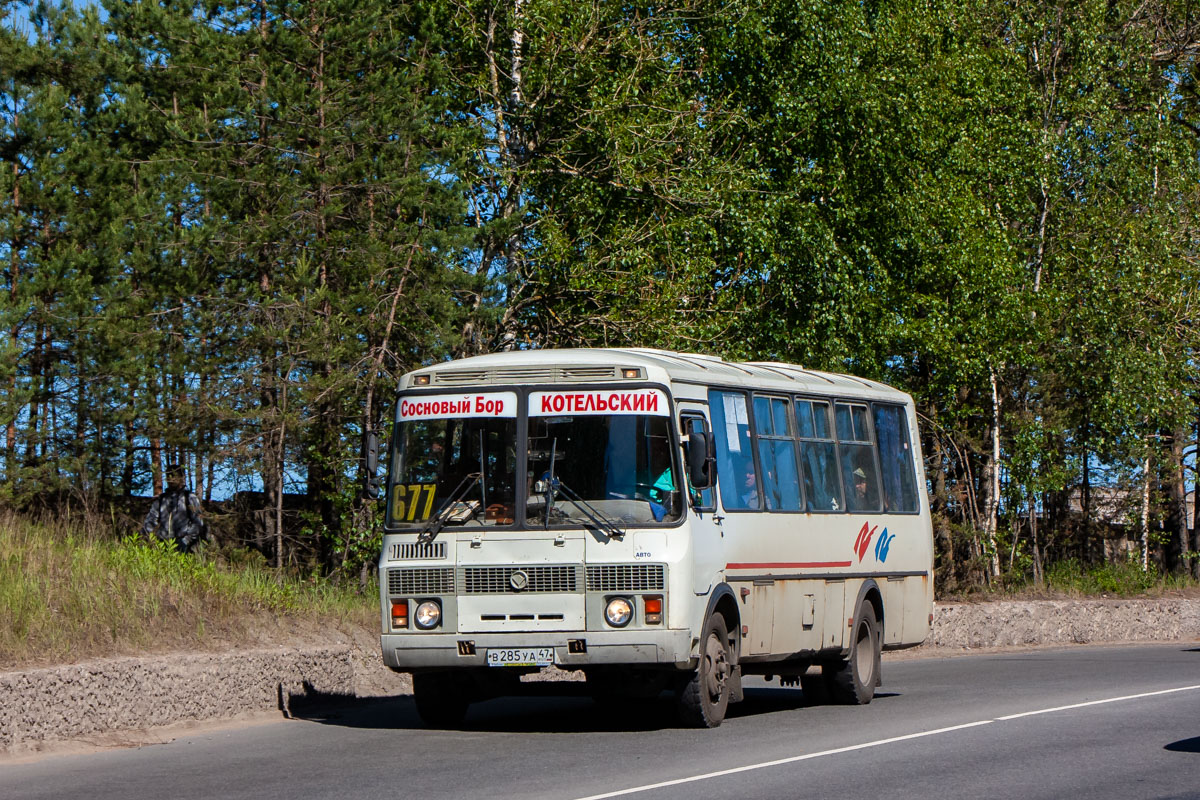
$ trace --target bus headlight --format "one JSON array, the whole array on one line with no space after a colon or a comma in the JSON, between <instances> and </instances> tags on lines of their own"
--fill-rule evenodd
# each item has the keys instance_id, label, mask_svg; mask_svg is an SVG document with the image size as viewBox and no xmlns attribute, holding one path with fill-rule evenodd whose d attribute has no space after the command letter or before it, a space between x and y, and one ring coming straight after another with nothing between
<instances>
[{"instance_id":1,"label":"bus headlight","mask_svg":"<svg viewBox=\"0 0 1200 800\"><path fill-rule=\"evenodd\" d=\"M622 597L616 597L609 600L606 606L605 613L606 620L611 626L620 628L629 624L633 614L633 609L632 604L628 598Z\"/></svg>"},{"instance_id":2,"label":"bus headlight","mask_svg":"<svg viewBox=\"0 0 1200 800\"><path fill-rule=\"evenodd\" d=\"M441 608L439 602L432 600L427 600L418 604L414 617L416 627L423 630L428 630L437 627L441 619Z\"/></svg>"}]
</instances>

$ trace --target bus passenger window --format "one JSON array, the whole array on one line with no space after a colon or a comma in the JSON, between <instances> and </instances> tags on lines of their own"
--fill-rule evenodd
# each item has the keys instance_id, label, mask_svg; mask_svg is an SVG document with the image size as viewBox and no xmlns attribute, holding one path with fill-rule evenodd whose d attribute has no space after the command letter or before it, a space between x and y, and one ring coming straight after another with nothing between
<instances>
[{"instance_id":1,"label":"bus passenger window","mask_svg":"<svg viewBox=\"0 0 1200 800\"><path fill-rule=\"evenodd\" d=\"M836 512L845 510L842 494L842 484L838 469L837 446L833 438L829 421L830 408L828 401L796 400L795 407L797 417L806 511L815 512Z\"/></svg>"},{"instance_id":2,"label":"bus passenger window","mask_svg":"<svg viewBox=\"0 0 1200 800\"><path fill-rule=\"evenodd\" d=\"M903 407L887 405L874 405L875 431L879 446L884 494L889 512L914 513L920 509L916 489L913 454L909 441L906 415Z\"/></svg>"},{"instance_id":3,"label":"bus passenger window","mask_svg":"<svg viewBox=\"0 0 1200 800\"><path fill-rule=\"evenodd\" d=\"M755 430L762 473L763 494L768 510L798 511L801 507L801 497L795 447L788 411L788 402L785 398L756 396L754 400Z\"/></svg>"},{"instance_id":4,"label":"bus passenger window","mask_svg":"<svg viewBox=\"0 0 1200 800\"><path fill-rule=\"evenodd\" d=\"M748 410L745 395L735 392L712 390L709 395L717 462L717 478L720 496L725 510L753 510L761 507L756 468L751 447Z\"/></svg>"},{"instance_id":5,"label":"bus passenger window","mask_svg":"<svg viewBox=\"0 0 1200 800\"><path fill-rule=\"evenodd\" d=\"M865 406L837 403L836 410L839 450L848 512L877 512L882 510L880 485L875 450L867 423L867 410Z\"/></svg>"}]
</instances>

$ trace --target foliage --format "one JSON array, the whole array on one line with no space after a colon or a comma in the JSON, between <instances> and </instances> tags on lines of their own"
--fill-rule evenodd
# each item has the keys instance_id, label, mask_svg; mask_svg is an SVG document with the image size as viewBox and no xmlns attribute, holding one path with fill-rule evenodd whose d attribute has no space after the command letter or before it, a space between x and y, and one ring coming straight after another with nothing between
<instances>
[{"instance_id":1,"label":"foliage","mask_svg":"<svg viewBox=\"0 0 1200 800\"><path fill-rule=\"evenodd\" d=\"M1174 582L1154 569L1144 571L1136 561L1127 560L1089 566L1071 558L1053 564L1048 568L1046 578L1046 589L1052 592L1075 596L1091 596L1102 595L1125 596L1141 595L1156 589L1160 590L1173 587Z\"/></svg>"},{"instance_id":2,"label":"foliage","mask_svg":"<svg viewBox=\"0 0 1200 800\"><path fill-rule=\"evenodd\" d=\"M304 558L320 573L364 577L371 567L376 508L361 495L360 434L385 420L397 376L418 363L518 346L658 346L795 362L885 380L912 392L920 410L937 536L939 588L956 590L1005 580L1014 570L1038 583L1058 559L1100 562L1115 518L1160 571L1199 570L1184 501L1197 415L1196 235L1200 102L1194 58L1200 30L1188 3L1042 0L887 0L878 2L694 0L631 4L456 0L240 0L230 3L177 0L77 9L68 3L0 3L0 418L5 423L0 506L95 509L159 488L168 463L183 462L203 495L255 488L248 501L276 565ZM299 505L304 530L284 533L285 508Z\"/></svg>"}]
</instances>

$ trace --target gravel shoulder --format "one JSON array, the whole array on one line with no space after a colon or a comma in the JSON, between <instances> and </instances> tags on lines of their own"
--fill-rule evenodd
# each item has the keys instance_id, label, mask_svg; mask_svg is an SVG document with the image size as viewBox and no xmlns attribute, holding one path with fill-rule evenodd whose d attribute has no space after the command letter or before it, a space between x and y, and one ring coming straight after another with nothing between
<instances>
[{"instance_id":1,"label":"gravel shoulder","mask_svg":"<svg viewBox=\"0 0 1200 800\"><path fill-rule=\"evenodd\" d=\"M134 746L167 741L198 726L244 724L288 715L289 704L300 697L355 698L393 696L411 693L410 677L390 672L381 663L377 636L365 630L337 631L323 642L307 636L303 643L211 652L100 659L73 664L0 673L0 762L97 747ZM972 653L1103 643L1200 641L1200 598L1180 596L1143 599L1038 600L938 603L931 637L924 646L886 655L889 660L963 655ZM541 679L578 680L579 674L550 670Z\"/></svg>"}]
</instances>

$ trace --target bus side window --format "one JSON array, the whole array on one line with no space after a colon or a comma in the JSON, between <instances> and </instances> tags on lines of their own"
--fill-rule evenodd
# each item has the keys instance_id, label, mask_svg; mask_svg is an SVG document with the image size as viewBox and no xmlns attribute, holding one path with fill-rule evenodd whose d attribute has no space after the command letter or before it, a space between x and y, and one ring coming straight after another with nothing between
<instances>
[{"instance_id":1,"label":"bus side window","mask_svg":"<svg viewBox=\"0 0 1200 800\"><path fill-rule=\"evenodd\" d=\"M845 510L842 494L842 484L838 469L837 446L832 433L829 402L798 399L795 404L806 503L805 510L812 512L836 512Z\"/></svg>"},{"instance_id":2,"label":"bus side window","mask_svg":"<svg viewBox=\"0 0 1200 800\"><path fill-rule=\"evenodd\" d=\"M866 405L837 403L835 407L840 458L848 512L877 512L883 509L875 449L868 423L868 414Z\"/></svg>"},{"instance_id":3,"label":"bus side window","mask_svg":"<svg viewBox=\"0 0 1200 800\"><path fill-rule=\"evenodd\" d=\"M762 507L758 484L758 477L751 446L747 403L745 395L739 392L711 390L709 396L717 463L717 480L722 504L725 510L756 510Z\"/></svg>"},{"instance_id":4,"label":"bus side window","mask_svg":"<svg viewBox=\"0 0 1200 800\"><path fill-rule=\"evenodd\" d=\"M687 468L688 461L686 451L689 433L697 432L711 435L705 419L698 415L687 414L681 417L681 424L682 440L684 445L683 470L688 482L689 496L692 500L692 505L699 511L711 511L715 509L714 491L711 486L703 490L696 490L691 483Z\"/></svg>"},{"instance_id":5,"label":"bus side window","mask_svg":"<svg viewBox=\"0 0 1200 800\"><path fill-rule=\"evenodd\" d=\"M768 510L798 511L801 507L801 498L795 448L788 402L784 397L754 396L754 421L763 490Z\"/></svg>"},{"instance_id":6,"label":"bus side window","mask_svg":"<svg viewBox=\"0 0 1200 800\"><path fill-rule=\"evenodd\" d=\"M884 495L889 512L912 513L919 511L919 506L915 480L913 451L910 446L905 408L899 406L877 404L873 406L876 437L879 447Z\"/></svg>"}]
</instances>

